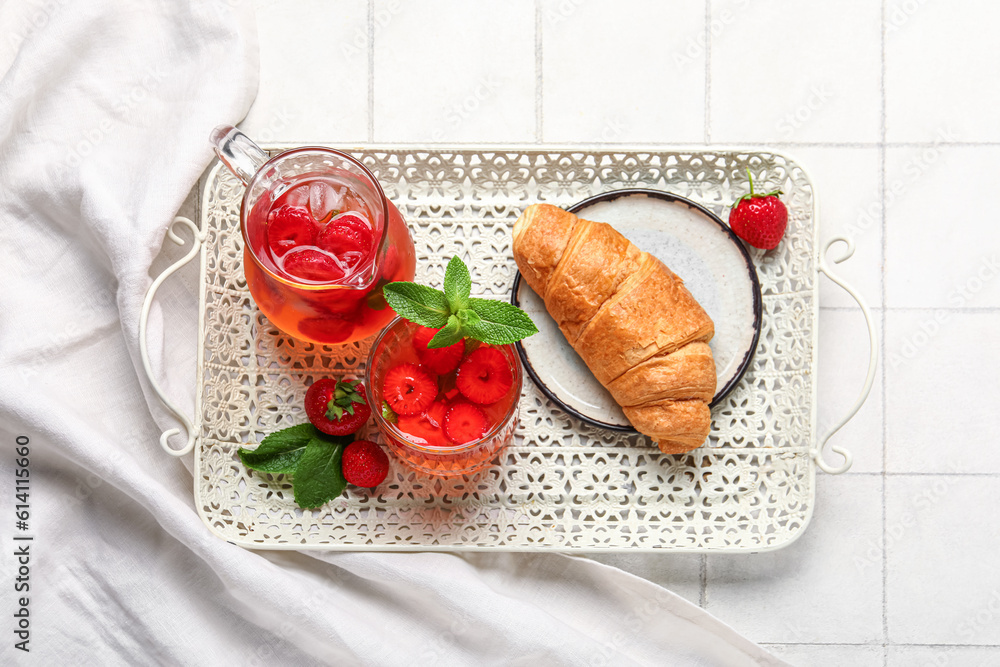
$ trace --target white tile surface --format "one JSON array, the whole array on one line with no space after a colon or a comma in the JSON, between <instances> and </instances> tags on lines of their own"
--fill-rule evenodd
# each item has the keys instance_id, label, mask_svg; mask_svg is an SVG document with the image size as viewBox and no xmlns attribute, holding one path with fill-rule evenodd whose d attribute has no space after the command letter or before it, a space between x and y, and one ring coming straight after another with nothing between
<instances>
[{"instance_id":1,"label":"white tile surface","mask_svg":"<svg viewBox=\"0 0 1000 667\"><path fill-rule=\"evenodd\" d=\"M1000 228L991 212L994 206L990 200L996 188L996 166L1000 158L1000 147L939 146L919 148L892 148L887 151L887 200L891 191L899 192L886 207L886 302L889 307L1000 307Z\"/></svg>"},{"instance_id":2,"label":"white tile surface","mask_svg":"<svg viewBox=\"0 0 1000 667\"><path fill-rule=\"evenodd\" d=\"M887 613L889 639L895 643L960 644L1000 644L1000 570L997 566L997 555L1000 551L1000 520L997 516L994 500L1000 492L1000 479L995 477L919 475L891 477L887 480Z\"/></svg>"},{"instance_id":3,"label":"white tile surface","mask_svg":"<svg viewBox=\"0 0 1000 667\"><path fill-rule=\"evenodd\" d=\"M665 3L654 0L624 0L616 3L542 0L543 60L543 139L547 142L700 142L704 140L705 56L704 39L705 11L703 2Z\"/></svg>"},{"instance_id":4,"label":"white tile surface","mask_svg":"<svg viewBox=\"0 0 1000 667\"><path fill-rule=\"evenodd\" d=\"M991 647L895 646L889 648L887 667L1000 667L1000 647L996 646Z\"/></svg>"},{"instance_id":5,"label":"white tile surface","mask_svg":"<svg viewBox=\"0 0 1000 667\"><path fill-rule=\"evenodd\" d=\"M708 557L708 577L705 608L756 642L769 643L868 643L880 641L882 633L882 561L879 546L881 539L881 476L848 476L835 477L817 476L816 515L799 540L779 551L752 555Z\"/></svg>"},{"instance_id":6,"label":"white tile surface","mask_svg":"<svg viewBox=\"0 0 1000 667\"><path fill-rule=\"evenodd\" d=\"M889 666L1000 666L999 646L893 646L893 642L1000 644L1000 576L993 565L1000 546L1000 529L992 511L1000 482L1000 451L986 428L999 402L1000 313L947 312L935 329L933 310L898 311L902 308L1000 308L1000 279L991 273L1000 230L992 215L999 147L954 147L940 142L999 141L1000 64L994 33L1000 6L980 0L957 3L887 0L885 104L889 142L939 142L924 147L889 147L886 156L884 229L880 201L881 9L878 2L781 3L776 0L723 0L659 3L652 0L538 0L515 0L483 4L444 0L336 0L256 0L261 50L261 90L243 128L261 142L505 142L737 143L820 142L818 146L781 147L808 168L819 193L821 239L849 232L857 243L856 255L836 269L876 307L885 291L887 413L882 416L881 380L861 413L835 437L856 454L852 473L840 478L817 475L817 515L800 540L777 553L707 558L706 608L757 642L783 642L766 647L795 665L882 665L882 547L888 560ZM820 315L819 430L839 416L861 387L867 348L857 310L823 310ZM699 602L702 556L626 555L595 556ZM888 519L882 532L881 438L882 419L887 430ZM821 306L853 309L852 300L821 278ZM893 476L897 473L956 471L997 473L993 476ZM374 116L369 116L369 80L373 81ZM536 69L536 38L541 40L541 71ZM376 38L370 52L369 6ZM864 142L867 146L826 145L822 142Z\"/></svg>"},{"instance_id":7,"label":"white tile surface","mask_svg":"<svg viewBox=\"0 0 1000 667\"><path fill-rule=\"evenodd\" d=\"M870 353L868 334L863 315L858 311L821 310L819 321L818 435L821 437L846 415L858 397L865 381ZM835 434L828 444L846 448L852 453L854 461L850 472L881 472L883 468L882 397L882 384L878 375L868 399L856 416ZM826 460L833 465L840 465L842 458L827 448ZM878 329L880 321L880 313L876 312L872 316Z\"/></svg>"},{"instance_id":8,"label":"white tile surface","mask_svg":"<svg viewBox=\"0 0 1000 667\"><path fill-rule=\"evenodd\" d=\"M883 667L883 650L881 646L861 646L837 644L764 644L763 647L785 661L798 667Z\"/></svg>"},{"instance_id":9,"label":"white tile surface","mask_svg":"<svg viewBox=\"0 0 1000 667\"><path fill-rule=\"evenodd\" d=\"M887 140L892 141L933 141L940 127L951 127L962 141L1000 141L1000 125L997 121L996 109L1000 101L1000 58L997 51L996 27L1000 20L1000 4L987 0L966 0L962 2L920 2L913 0L889 0L886 4L886 104Z\"/></svg>"},{"instance_id":10,"label":"white tile surface","mask_svg":"<svg viewBox=\"0 0 1000 667\"><path fill-rule=\"evenodd\" d=\"M381 142L527 142L535 139L535 10L531 0L513 0L488 4L449 0L379 0L375 2L376 15L389 17L375 35L375 93L374 98L375 140Z\"/></svg>"},{"instance_id":11,"label":"white tile surface","mask_svg":"<svg viewBox=\"0 0 1000 667\"><path fill-rule=\"evenodd\" d=\"M1000 472L1000 450L995 432L991 429L1000 400L1000 348L996 332L1000 329L1000 313L940 311L888 312L886 324L886 392L889 399L886 409L886 428L887 470L893 472Z\"/></svg>"},{"instance_id":12,"label":"white tile surface","mask_svg":"<svg viewBox=\"0 0 1000 667\"><path fill-rule=\"evenodd\" d=\"M695 604L700 604L700 577L702 556L696 555L665 554L656 555L620 553L616 554L587 554L587 558L621 569L666 588Z\"/></svg>"},{"instance_id":13,"label":"white tile surface","mask_svg":"<svg viewBox=\"0 0 1000 667\"><path fill-rule=\"evenodd\" d=\"M260 46L260 83L257 97L241 128L257 142L301 142L358 143L366 140L368 132L368 58L367 54L368 4L365 0L339 0L335 3L318 0L257 0L255 4Z\"/></svg>"},{"instance_id":14,"label":"white tile surface","mask_svg":"<svg viewBox=\"0 0 1000 667\"><path fill-rule=\"evenodd\" d=\"M716 0L711 3L713 36L711 50L711 140L717 142L822 141L849 142L876 142L880 135L880 5L869 0L849 0L833 3L806 2L790 3L774 0Z\"/></svg>"},{"instance_id":15,"label":"white tile surface","mask_svg":"<svg viewBox=\"0 0 1000 667\"><path fill-rule=\"evenodd\" d=\"M850 236L855 244L855 253L849 260L833 266L833 260L845 250L841 243L833 247L828 257L838 276L859 291L870 307L880 307L882 299L882 226L880 182L881 163L878 148L840 148L804 146L786 150L809 174L817 193L820 240L822 244L836 236ZM822 306L845 307L856 307L856 303L845 291L825 278L820 278L820 302Z\"/></svg>"}]
</instances>

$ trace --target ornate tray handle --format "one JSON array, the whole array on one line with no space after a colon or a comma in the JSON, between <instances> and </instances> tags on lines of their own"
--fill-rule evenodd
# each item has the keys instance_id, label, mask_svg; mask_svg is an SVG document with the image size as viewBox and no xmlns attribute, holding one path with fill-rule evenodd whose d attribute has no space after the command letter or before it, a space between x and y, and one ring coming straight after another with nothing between
<instances>
[{"instance_id":1,"label":"ornate tray handle","mask_svg":"<svg viewBox=\"0 0 1000 667\"><path fill-rule=\"evenodd\" d=\"M192 260L199 252L205 239L206 233L199 229L196 224L187 218L178 216L174 218L167 231L168 239L179 245L183 245L184 241L175 231L175 226L179 223L188 227L193 235L192 245L187 254L169 267L156 278L147 290L140 315L139 328L139 346L144 369L150 385L162 403L182 424L187 436L186 444L180 449L173 448L168 442L171 437L181 433L181 429L176 428L168 429L162 433L159 441L162 448L169 454L176 457L184 456L193 450L196 437L192 422L166 396L156 381L150 364L146 336L148 316L156 292L165 279Z\"/></svg>"},{"instance_id":2,"label":"ornate tray handle","mask_svg":"<svg viewBox=\"0 0 1000 667\"><path fill-rule=\"evenodd\" d=\"M834 445L829 448L845 460L838 466L831 465L824 460L823 452L827 442L848 422L854 417L868 398L874 381L878 359L878 337L869 308L858 292L834 274L826 260L826 256L832 246L840 241L846 245L845 253L833 260L834 265L849 259L853 255L855 248L852 238L838 235L828 241L819 256L818 271L826 275L829 279L847 292L858 304L865 318L869 336L870 352L867 376L859 397L844 417L823 436L818 441L811 453L817 467L829 474L840 474L846 472L852 466L852 455L847 449Z\"/></svg>"}]
</instances>

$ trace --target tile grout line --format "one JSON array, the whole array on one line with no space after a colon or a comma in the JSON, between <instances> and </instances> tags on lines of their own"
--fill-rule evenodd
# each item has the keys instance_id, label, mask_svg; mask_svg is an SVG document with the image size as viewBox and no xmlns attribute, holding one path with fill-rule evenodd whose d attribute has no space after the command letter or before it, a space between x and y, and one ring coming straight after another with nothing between
<instances>
[{"instance_id":1,"label":"tile grout line","mask_svg":"<svg viewBox=\"0 0 1000 667\"><path fill-rule=\"evenodd\" d=\"M882 364L881 370L882 444L883 448L882 485L882 607L883 665L887 667L889 659L888 611L887 506L887 456L886 397L887 373L885 361L886 357L886 268L887 246L886 211L886 136L887 132L886 113L886 19L887 4L885 0L881 0L880 27L880 49L881 53L880 90L880 145L879 149L880 171L881 223L882 230L881 249L881 310L880 314L881 326L880 349Z\"/></svg>"},{"instance_id":2,"label":"tile grout line","mask_svg":"<svg viewBox=\"0 0 1000 667\"><path fill-rule=\"evenodd\" d=\"M706 0L705 5L705 81L704 116L704 138L705 144L711 144L711 43L711 0Z\"/></svg>"},{"instance_id":3,"label":"tile grout line","mask_svg":"<svg viewBox=\"0 0 1000 667\"><path fill-rule=\"evenodd\" d=\"M705 608L707 600L707 580L708 576L707 571L707 561L708 555L703 553L700 557L699 572L699 606L703 609Z\"/></svg>"},{"instance_id":4,"label":"tile grout line","mask_svg":"<svg viewBox=\"0 0 1000 667\"><path fill-rule=\"evenodd\" d=\"M543 92L543 54L542 50L543 42L543 29L541 0L536 0L535 5L535 85L536 89L535 98L535 139L537 143L543 143L543 102L542 98Z\"/></svg>"},{"instance_id":5,"label":"tile grout line","mask_svg":"<svg viewBox=\"0 0 1000 667\"><path fill-rule=\"evenodd\" d=\"M368 141L374 144L374 32L374 4L375 0L369 0L368 5L367 27L368 41Z\"/></svg>"}]
</instances>

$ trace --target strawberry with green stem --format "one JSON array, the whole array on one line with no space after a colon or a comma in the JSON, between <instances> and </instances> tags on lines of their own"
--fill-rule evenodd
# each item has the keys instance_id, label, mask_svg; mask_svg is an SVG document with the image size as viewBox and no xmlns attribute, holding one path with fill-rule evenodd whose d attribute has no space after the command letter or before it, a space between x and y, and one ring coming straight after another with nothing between
<instances>
[{"instance_id":1,"label":"strawberry with green stem","mask_svg":"<svg viewBox=\"0 0 1000 667\"><path fill-rule=\"evenodd\" d=\"M779 189L763 194L755 193L751 171L747 168L750 192L739 199L733 204L729 219L730 228L739 237L754 247L768 250L776 248L784 235L787 225L787 209L777 196L784 193Z\"/></svg>"},{"instance_id":2,"label":"strawberry with green stem","mask_svg":"<svg viewBox=\"0 0 1000 667\"><path fill-rule=\"evenodd\" d=\"M364 397L364 385L358 381L354 383L324 378L314 382L307 391L305 401L305 409L310 422L322 432L332 435L345 435L356 432L365 424L372 412Z\"/></svg>"}]
</instances>

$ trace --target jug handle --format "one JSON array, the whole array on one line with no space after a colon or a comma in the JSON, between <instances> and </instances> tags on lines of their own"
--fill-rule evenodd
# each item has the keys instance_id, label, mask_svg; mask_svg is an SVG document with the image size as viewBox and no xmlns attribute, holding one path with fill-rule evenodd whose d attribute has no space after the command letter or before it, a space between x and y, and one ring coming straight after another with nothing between
<instances>
[{"instance_id":1,"label":"jug handle","mask_svg":"<svg viewBox=\"0 0 1000 667\"><path fill-rule=\"evenodd\" d=\"M269 159L268 154L242 132L230 125L220 125L211 132L210 140L218 157L243 184L247 185L254 175Z\"/></svg>"}]
</instances>

